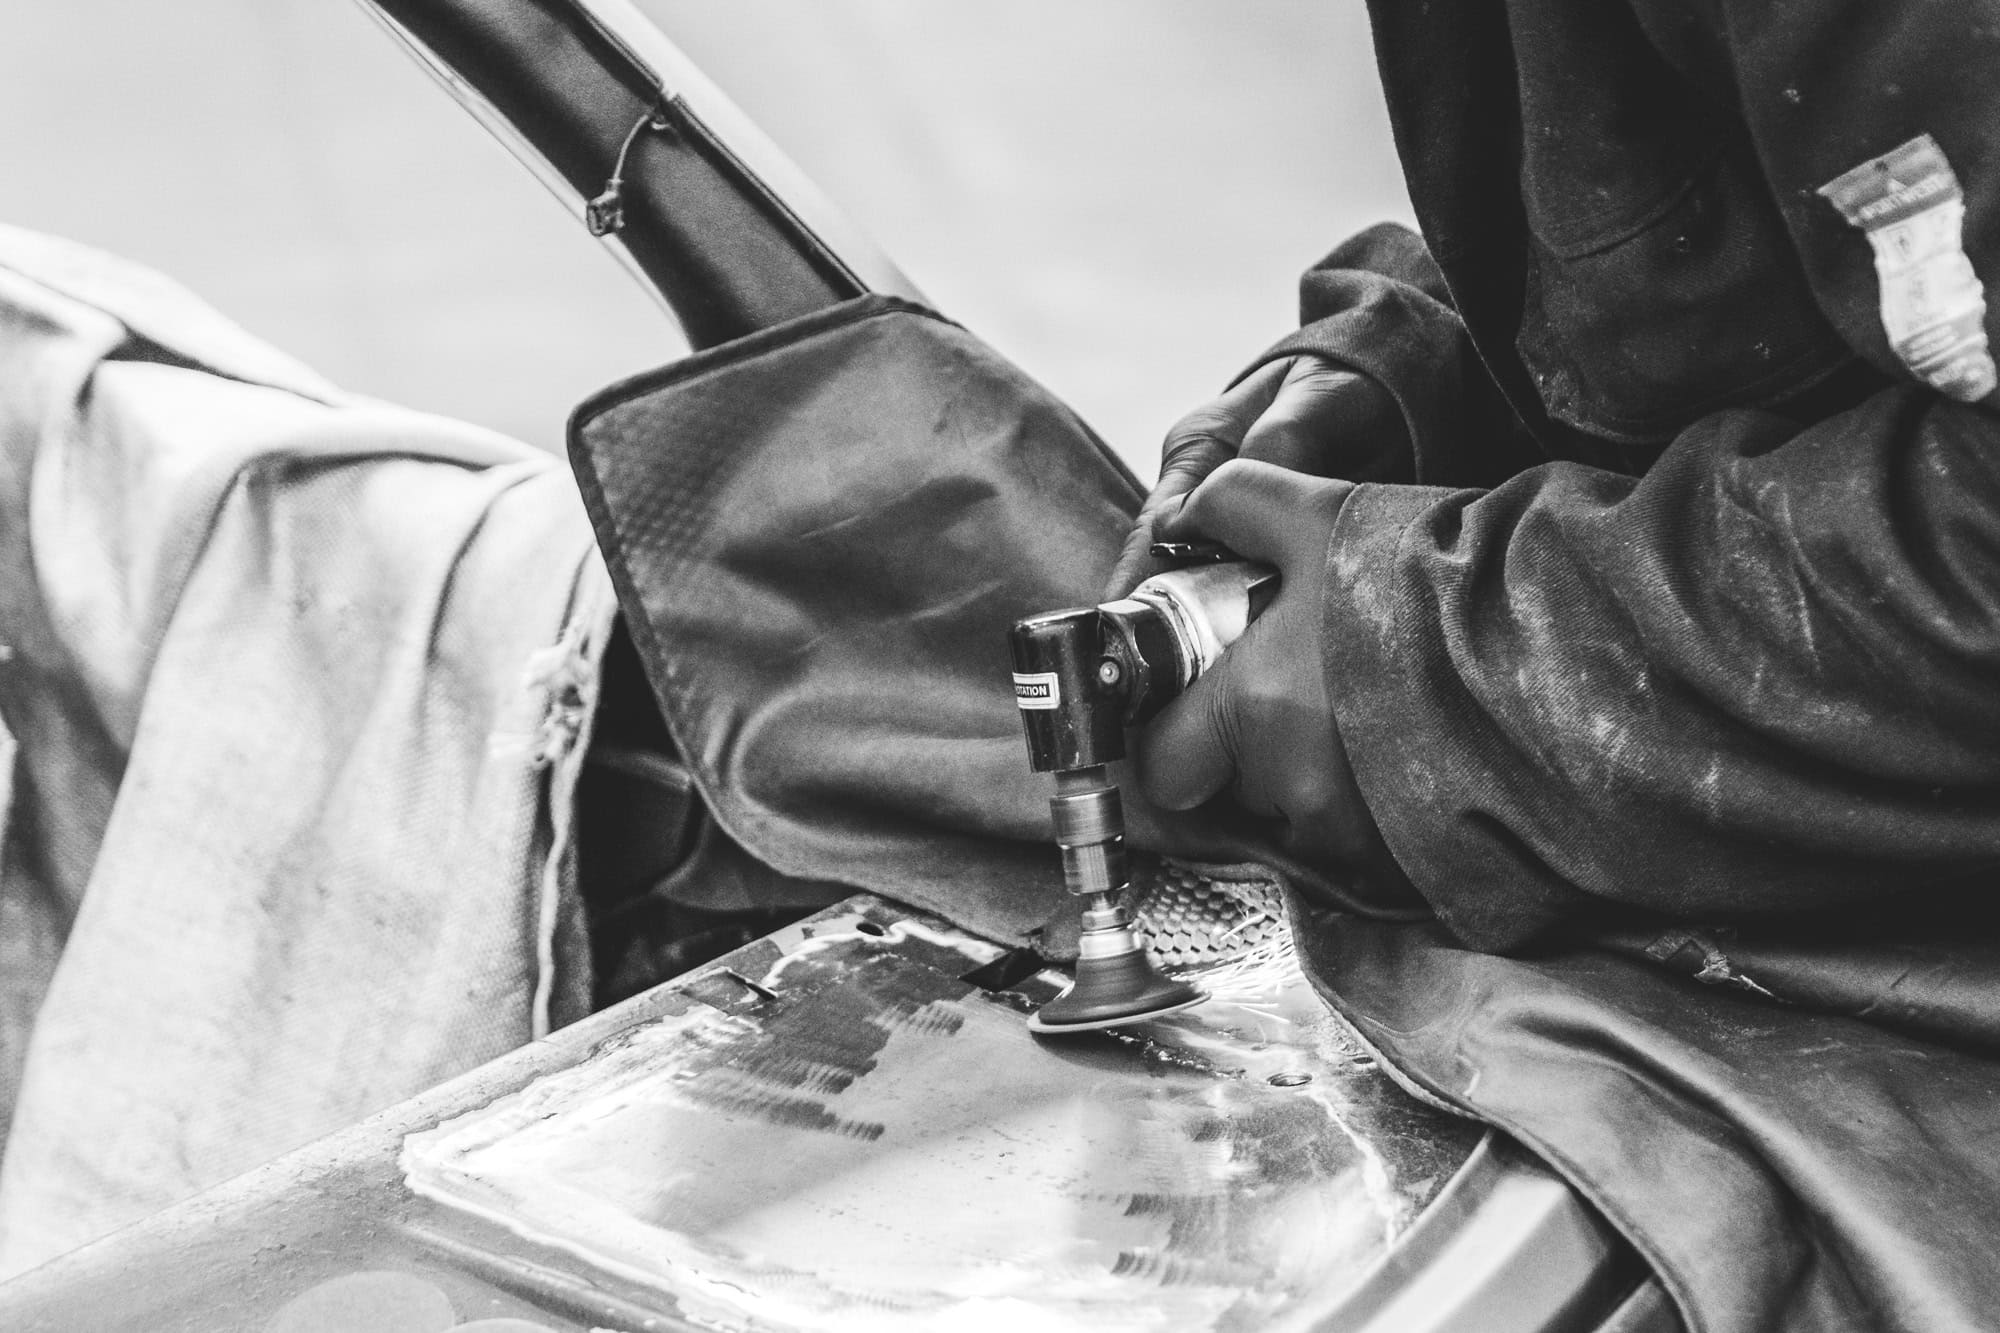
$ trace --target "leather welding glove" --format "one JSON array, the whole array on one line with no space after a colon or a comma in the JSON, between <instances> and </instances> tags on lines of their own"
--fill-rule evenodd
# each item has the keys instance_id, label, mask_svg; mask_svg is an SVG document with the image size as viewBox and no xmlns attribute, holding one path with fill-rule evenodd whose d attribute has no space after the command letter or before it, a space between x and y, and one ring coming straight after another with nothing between
<instances>
[{"instance_id":1,"label":"leather welding glove","mask_svg":"<svg viewBox=\"0 0 2000 1333\"><path fill-rule=\"evenodd\" d=\"M1139 734L1137 756L1140 786L1150 801L1169 809L1188 810L1224 793L1251 814L1277 821L1280 841L1293 855L1328 868L1360 873L1399 900L1412 893L1366 808L1348 761L1329 695L1323 634L1327 553L1337 517L1354 484L1315 478L1265 462L1226 460L1195 490L1160 507L1157 527L1163 540L1218 540L1245 557L1277 567L1281 587L1267 609L1210 669Z\"/></svg>"},{"instance_id":2,"label":"leather welding glove","mask_svg":"<svg viewBox=\"0 0 2000 1333\"><path fill-rule=\"evenodd\" d=\"M1148 554L1160 516L1231 457L1258 460L1311 476L1369 480L1376 459L1400 457L1407 449L1407 427L1394 399L1378 382L1319 356L1301 353L1259 366L1218 397L1195 408L1172 427L1163 443L1160 473L1128 537L1106 588L1106 599L1120 597L1161 567Z\"/></svg>"}]
</instances>

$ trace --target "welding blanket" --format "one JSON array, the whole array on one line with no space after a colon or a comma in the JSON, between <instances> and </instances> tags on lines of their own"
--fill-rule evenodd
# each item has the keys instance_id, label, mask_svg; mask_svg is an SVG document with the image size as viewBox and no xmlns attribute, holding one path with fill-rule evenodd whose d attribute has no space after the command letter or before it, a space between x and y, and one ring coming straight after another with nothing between
<instances>
[{"instance_id":1,"label":"welding blanket","mask_svg":"<svg viewBox=\"0 0 2000 1333\"><path fill-rule=\"evenodd\" d=\"M571 480L560 462L477 428L346 396L152 274L80 248L0 227L0 1047L0 1127L12 1120L0 1173L0 1275L23 1269L511 1049L588 1006L590 980L578 933L567 805L602 645L616 612Z\"/></svg>"},{"instance_id":2,"label":"welding blanket","mask_svg":"<svg viewBox=\"0 0 2000 1333\"><path fill-rule=\"evenodd\" d=\"M1139 496L1070 413L965 332L920 310L872 298L722 347L609 390L578 411L570 447L603 548L668 723L718 820L757 856L782 869L858 883L1000 937L1031 938L1053 891L1041 784L1027 780L1005 671L1004 630L1015 615L1094 600ZM1726 944L1693 930L1634 929L1512 960L1466 950L1434 924L1357 916L1335 883L1303 875L1221 816L1176 823L1136 810L1134 842L1213 861L1258 855L1291 878L1303 953L1317 983L1412 1088L1518 1135L1569 1176L1655 1266L1695 1330L1949 1329L1986 1327L2000 1292L1987 1241L2000 1232L2000 1118L2000 956L1962 940L1903 938L1899 919L1812 939L1780 928Z\"/></svg>"}]
</instances>

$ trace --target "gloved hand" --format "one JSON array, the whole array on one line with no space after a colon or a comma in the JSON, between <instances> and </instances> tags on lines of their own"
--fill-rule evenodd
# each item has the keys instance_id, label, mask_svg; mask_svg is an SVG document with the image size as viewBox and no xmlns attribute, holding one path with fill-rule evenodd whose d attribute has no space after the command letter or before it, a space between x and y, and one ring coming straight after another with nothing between
<instances>
[{"instance_id":1,"label":"gloved hand","mask_svg":"<svg viewBox=\"0 0 2000 1333\"><path fill-rule=\"evenodd\" d=\"M1321 865L1370 872L1406 896L1409 883L1396 868L1354 781L1328 694L1323 616L1328 549L1335 520L1353 484L1314 478L1264 462L1233 460L1224 462L1192 493L1160 506L1157 518L1162 540L1218 540L1242 556L1276 566L1283 581L1273 602L1209 670L1140 732L1136 754L1138 783L1149 800L1166 809L1190 809L1225 791L1251 814L1282 821L1279 839L1292 854Z\"/></svg>"},{"instance_id":2,"label":"gloved hand","mask_svg":"<svg viewBox=\"0 0 2000 1333\"><path fill-rule=\"evenodd\" d=\"M1106 587L1106 600L1124 596L1144 578L1164 568L1148 556L1159 515L1192 490L1225 461L1237 457L1262 461L1308 475L1370 479L1371 467L1406 450L1406 428L1394 399L1378 382L1316 356L1303 354L1264 365L1219 397L1192 410L1171 429L1163 442L1160 474L1139 515Z\"/></svg>"}]
</instances>

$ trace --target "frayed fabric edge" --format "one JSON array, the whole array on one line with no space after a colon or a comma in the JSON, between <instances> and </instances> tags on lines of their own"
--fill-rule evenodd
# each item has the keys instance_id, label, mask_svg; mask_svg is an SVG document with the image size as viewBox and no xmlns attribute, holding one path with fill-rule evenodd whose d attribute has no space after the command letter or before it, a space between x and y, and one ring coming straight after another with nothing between
<instances>
[{"instance_id":1,"label":"frayed fabric edge","mask_svg":"<svg viewBox=\"0 0 2000 1333\"><path fill-rule=\"evenodd\" d=\"M561 964L556 951L565 891L575 876L576 791L596 721L601 665L617 614L617 600L601 561L591 557L580 568L567 622L557 642L530 657L523 684L542 695L544 713L536 734L535 767L542 772L551 838L537 889L536 976L531 1009L532 1039L541 1040L553 1030L552 1006Z\"/></svg>"}]
</instances>

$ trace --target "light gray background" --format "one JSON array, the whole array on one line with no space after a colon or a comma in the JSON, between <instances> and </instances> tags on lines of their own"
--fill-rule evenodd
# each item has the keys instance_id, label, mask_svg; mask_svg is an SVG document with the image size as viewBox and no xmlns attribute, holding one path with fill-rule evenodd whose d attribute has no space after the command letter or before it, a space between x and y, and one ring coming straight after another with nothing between
<instances>
[{"instance_id":1,"label":"light gray background","mask_svg":"<svg viewBox=\"0 0 2000 1333\"><path fill-rule=\"evenodd\" d=\"M672 37L865 227L946 312L972 326L1073 402L1147 478L1164 428L1291 323L1296 272L1358 225L1408 212L1380 103L1360 0L1011 0L1007 5L908 0L640 0ZM668 320L572 218L347 0L3 0L0 23L0 219L113 249L169 272L257 332L352 388L480 421L552 449L573 402L620 375L672 358L681 345Z\"/></svg>"}]
</instances>

